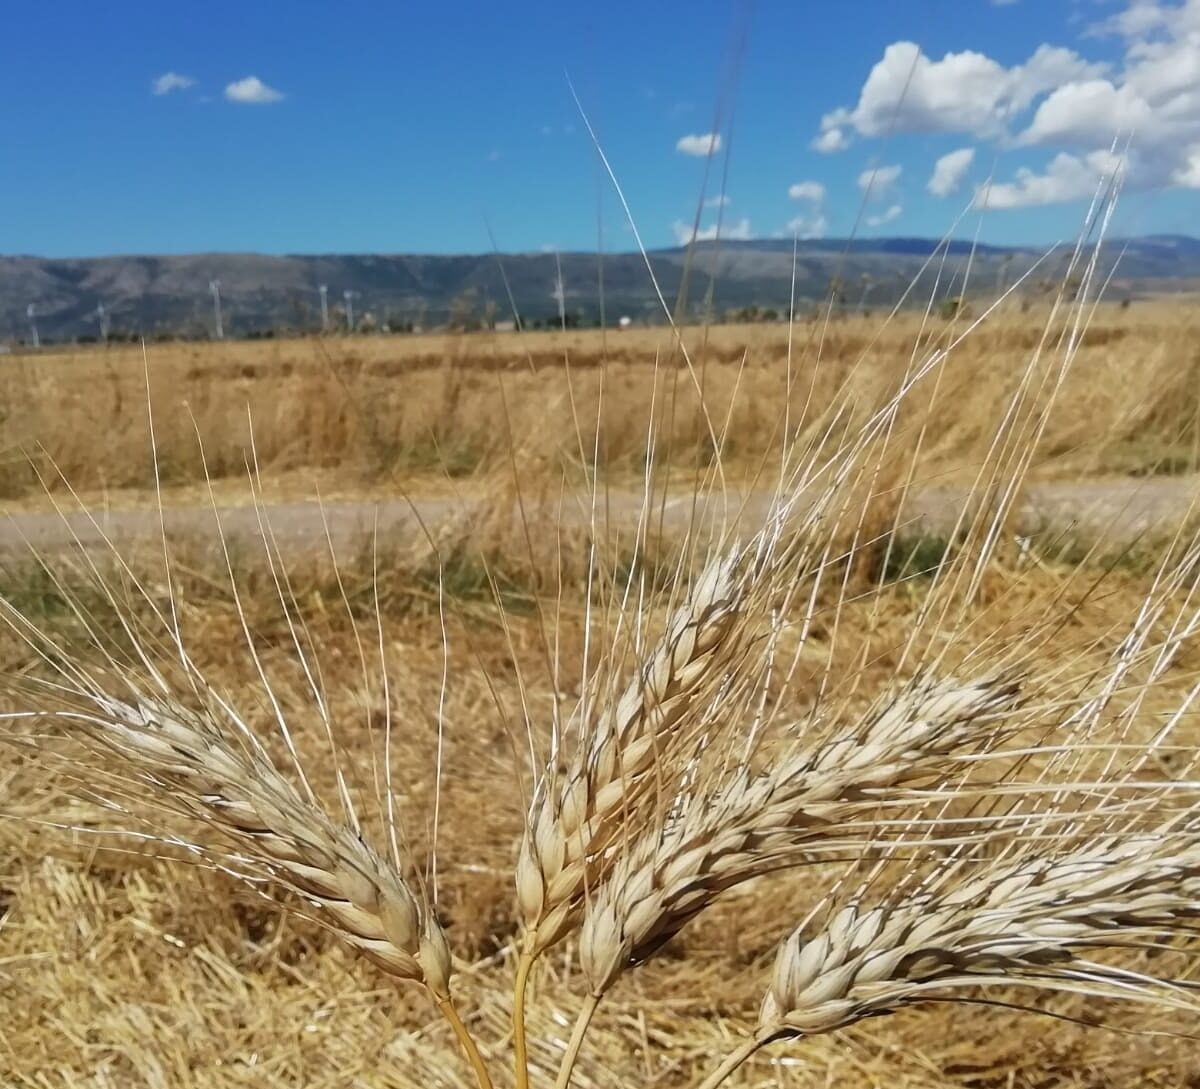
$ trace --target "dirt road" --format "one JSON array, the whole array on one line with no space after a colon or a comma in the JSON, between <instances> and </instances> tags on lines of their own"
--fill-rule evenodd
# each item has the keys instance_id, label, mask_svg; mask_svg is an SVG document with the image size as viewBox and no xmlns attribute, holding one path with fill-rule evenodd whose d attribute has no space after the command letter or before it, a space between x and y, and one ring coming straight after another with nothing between
<instances>
[{"instance_id":1,"label":"dirt road","mask_svg":"<svg viewBox=\"0 0 1200 1089\"><path fill-rule=\"evenodd\" d=\"M1165 527L1185 516L1200 496L1200 476L1043 483L1029 486L1019 512L1022 532L1082 530L1091 533L1103 532L1116 542L1124 542L1155 526ZM293 502L270 505L261 513L251 506L219 506L215 513L230 540L256 540L260 534L260 517L266 517L283 553L299 554L325 548L326 524L338 550L364 542L377 524L382 539L415 538L422 523L435 528L459 514L467 515L478 500L424 498L413 501L395 499L378 502ZM89 547L102 546L105 537L122 547L153 543L160 535L159 513L154 510L124 510L93 513L18 512L0 519L0 551L11 555L32 548L47 554L71 548L75 537ZM950 529L963 497L961 490L930 488L913 496L907 508L910 532L944 532ZM169 539L215 540L214 509L200 505L170 507L164 511L163 522ZM639 503L633 492L609 497L609 513L618 522L633 520ZM743 518L751 524L764 514L770 497L757 492L744 503ZM668 502L667 521L681 524L691 511L685 498ZM729 496L728 509L732 511L743 505L743 495ZM567 519L583 520L583 511L567 512Z\"/></svg>"}]
</instances>

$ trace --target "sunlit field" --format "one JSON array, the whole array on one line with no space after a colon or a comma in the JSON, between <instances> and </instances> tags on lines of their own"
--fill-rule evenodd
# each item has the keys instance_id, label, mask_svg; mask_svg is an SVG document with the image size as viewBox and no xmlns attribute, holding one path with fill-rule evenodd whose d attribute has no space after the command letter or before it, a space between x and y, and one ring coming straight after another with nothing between
<instances>
[{"instance_id":1,"label":"sunlit field","mask_svg":"<svg viewBox=\"0 0 1200 1089\"><path fill-rule=\"evenodd\" d=\"M444 929L452 953L454 1005L500 1085L513 1085L513 986L532 912L514 893L514 870L541 769L569 761L550 742L618 695L704 582L707 560L754 536L792 491L808 493L752 573L737 647L683 717L696 754L661 758L662 784L635 798L611 851L672 815L649 800L723 781L702 753L742 760L739 737L763 732L744 774L761 774L784 737L837 739L917 678L1000 678L1022 691L1018 724L974 739L904 788L903 802L968 838L973 817L1025 814L1001 839L958 848L982 868L1044 841L1060 852L1153 824L1133 779L1160 791L1162 814L1186 809L1198 735L1188 701L1200 664L1193 641L1195 555L1189 552L1191 475L1200 469L1200 304L1191 298L1093 307L1085 302L951 314L843 315L780 324L683 329L340 338L56 350L5 358L1 371L4 617L0 648L9 711L61 697L36 689L40 677L84 694L132 676L146 698L211 709L227 698L286 775L298 768L337 822L349 805L386 859L394 815L404 873ZM169 813L190 780L160 768L138 779L135 746L74 750L71 725L44 718L5 725L13 744L0 747L0 1069L4 1086L457 1087L475 1084L452 1029L421 987L358 956L295 881L248 865L244 843L213 854L200 811ZM1186 1086L1195 1080L1194 1016L1184 981L1146 1005L1108 997L1142 978L1191 979L1194 938L1142 922L1096 957L1129 974L1023 989L1018 971L946 997L759 1050L730 1075L736 1086L1008 1088ZM762 867L611 982L573 1067L573 1086L696 1086L754 1025L782 937L822 908L900 888L913 867L950 872L950 847L923 856L883 832L890 779L850 798L878 841ZM530 1085L553 1085L590 980L576 929L539 957L527 998ZM1016 523L1030 488L1116 487L1120 502L1168 479L1177 500L1159 525L1122 527L1045 510L1035 535ZM170 567L154 532L115 555L99 534L77 548L80 518L26 546L33 519L80 508L114 517L159 507L196 516L170 537ZM406 525L371 523L375 504L413 501ZM364 518L353 533L328 524L353 506ZM835 810L815 808L812 824L833 834ZM903 768L925 759L916 746L894 757ZM845 477L808 471L826 457ZM1111 905L1100 932L1126 925ZM151 826L163 840L117 837Z\"/></svg>"},{"instance_id":2,"label":"sunlit field","mask_svg":"<svg viewBox=\"0 0 1200 1089\"><path fill-rule=\"evenodd\" d=\"M207 475L222 486L245 480L252 424L256 465L271 480L310 498L314 479L336 494L396 494L396 489L463 480L506 468L512 447L556 465L592 463L610 481L637 479L644 470L648 406L664 410L655 458L685 470L713 463L715 435L727 474L747 480L777 453L785 407L817 431L840 396L864 411L896 388L914 357L954 345L953 364L905 405L905 419L921 420L924 466L961 472L1033 353L1049 356L1078 337L1078 352L1033 469L1037 476L1173 475L1200 465L1199 301L1183 296L1122 306L1100 303L1084 328L1073 310L1048 321L1049 305L1023 310L1011 299L974 330L982 305L952 318L908 313L817 317L798 322L683 329L686 360L671 329L371 337L158 345L56 350L9 357L0 373L4 445L0 491L9 500L37 499L58 472L89 497L129 503L152 484L146 430L147 381L158 425L159 471L167 489L195 485ZM911 442L920 425L902 430L900 441Z\"/></svg>"}]
</instances>

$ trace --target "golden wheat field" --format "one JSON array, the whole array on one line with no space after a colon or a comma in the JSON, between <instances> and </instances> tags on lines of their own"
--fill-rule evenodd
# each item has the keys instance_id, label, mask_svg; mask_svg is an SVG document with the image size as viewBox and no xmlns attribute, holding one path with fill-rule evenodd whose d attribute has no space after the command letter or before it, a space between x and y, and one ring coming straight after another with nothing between
<instances>
[{"instance_id":1,"label":"golden wheat field","mask_svg":"<svg viewBox=\"0 0 1200 1089\"><path fill-rule=\"evenodd\" d=\"M905 406L907 416L928 420L926 460L947 470L962 470L1033 352L1052 354L1079 336L1075 361L1038 457L1037 473L1067 475L1178 473L1197 466L1200 455L1200 408L1196 399L1200 300L1184 296L1121 307L1100 302L1080 333L1075 313L1000 309L976 330L969 312L951 321L910 313L859 315L781 324L685 329L681 335L696 375L689 376L671 328L557 333L434 335L155 345L146 354L128 345L12 357L0 373L3 449L0 492L9 501L41 496L40 469L53 489L57 472L98 502L107 492L146 491L149 479L145 419L147 376L159 426L159 470L168 489L204 479L196 434L202 437L209 476L218 482L245 479L251 421L258 465L274 482L298 472L300 493L310 495L314 476L335 492L395 494L395 488L476 476L506 466L512 445L547 462L593 463L610 478L635 478L644 470L646 406L655 402L666 413L657 458L688 470L711 462L713 442L699 405L722 431L724 464L734 476L754 475L778 448L782 404L807 410L815 428L836 397L849 398L862 412L892 391L913 356L953 344L955 365Z\"/></svg>"},{"instance_id":2,"label":"golden wheat field","mask_svg":"<svg viewBox=\"0 0 1200 1089\"><path fill-rule=\"evenodd\" d=\"M13 356L0 373L4 444L0 489L11 517L3 546L5 740L0 757L0 1086L422 1088L476 1085L460 1036L472 1039L497 1086L704 1086L756 1025L787 1025L731 1071L729 1084L817 1089L1197 1086L1194 918L1157 885L1150 908L1121 907L1137 883L1117 881L1071 916L1103 848L1195 833L1196 562L1187 497L1200 462L1200 304L1187 298L1121 307L1087 303L946 319L907 314L703 329L672 330L358 338L109 348ZM776 950L794 927L817 927L802 947L851 960L889 930L834 940L837 913L878 902L925 920L989 873L1000 875L974 930L919 941L884 974L835 965L802 986ZM1039 484L1153 487L1166 477L1181 498L1173 523L1116 535L1050 522L1032 540L1011 521L1025 490ZM312 789L347 859L365 842L400 875L422 921L410 954L374 893L341 897L333 879L362 882L364 861L298 868L306 833L259 865L254 852L307 805ZM100 535L78 549L68 528L29 551L22 535L56 509L153 510L158 466L164 508L200 512L186 532L109 551ZM530 934L547 933L574 841L539 847L548 797L559 825L581 806L575 779L612 760L603 842L534 966ZM420 525L343 535L331 556L319 514L301 541L275 536L272 513L318 492L330 505L422 500ZM800 774L837 783L770 825L766 805L734 847L707 847L732 829L704 823L810 744ZM953 683L993 700L934 740L886 745L884 725L919 686ZM621 916L642 846L661 849L684 826L686 846L646 878L639 897L703 857L680 899L610 957L603 940L610 917L634 933L648 910L641 898ZM278 767L296 791L274 809L196 767L219 756L234 768ZM206 740L140 749L138 729L177 705L180 724ZM906 510L930 489L953 486L961 500L937 525L910 526ZM1041 860L1070 875L1034 924L1011 905L1053 881ZM611 755L631 700L638 705L637 768ZM253 510L221 548L208 508ZM571 1066L580 1012L596 1011ZM728 510L760 495L768 517ZM745 871L722 867L768 843ZM1067 956L1069 927L1092 927ZM511 981L528 968L523 1004Z\"/></svg>"}]
</instances>

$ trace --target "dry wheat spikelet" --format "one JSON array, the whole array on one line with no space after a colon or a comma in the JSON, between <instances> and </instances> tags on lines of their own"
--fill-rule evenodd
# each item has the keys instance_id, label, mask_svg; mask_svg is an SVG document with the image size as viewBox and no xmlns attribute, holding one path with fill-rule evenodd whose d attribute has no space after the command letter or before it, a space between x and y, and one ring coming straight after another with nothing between
<instances>
[{"instance_id":1,"label":"dry wheat spikelet","mask_svg":"<svg viewBox=\"0 0 1200 1089\"><path fill-rule=\"evenodd\" d=\"M684 603L675 611L662 638L611 707L603 707L594 725L588 726L570 766L560 779L548 771L531 811L516 870L518 902L528 937L528 952L536 956L564 936L576 924L589 878L594 878L595 862L620 833L621 818L638 802L639 791L649 787L655 765L680 741L679 730L698 699L730 668L739 648L738 629L748 591L736 554L710 562Z\"/></svg>"},{"instance_id":2,"label":"dry wheat spikelet","mask_svg":"<svg viewBox=\"0 0 1200 1089\"><path fill-rule=\"evenodd\" d=\"M594 997L604 994L627 967L643 962L724 891L761 874L799 863L811 851L862 849L862 821L877 807L876 792L943 775L947 757L995 737L1000 718L1015 708L1021 691L1018 677L1011 675L968 682L917 680L853 724L816 743L799 743L757 775L743 765L716 792L694 792L679 800L663 826L654 827L623 849L603 884L589 900L580 934L579 960Z\"/></svg>"},{"instance_id":3,"label":"dry wheat spikelet","mask_svg":"<svg viewBox=\"0 0 1200 1089\"><path fill-rule=\"evenodd\" d=\"M320 806L305 799L280 772L262 749L234 744L214 713L192 711L177 702L137 695L127 702L96 691L67 698L46 690L49 700L67 705L38 715L50 725L67 726L71 739L85 744L102 767L128 788L141 789L159 806L194 819L228 843L235 853L221 858L221 867L240 876L266 877L294 891L312 910L313 916L391 976L424 984L438 1000L448 998L451 960L448 944L435 915L400 874L351 827L336 823ZM218 858L205 843L188 845Z\"/></svg>"},{"instance_id":4,"label":"dry wheat spikelet","mask_svg":"<svg viewBox=\"0 0 1200 1089\"><path fill-rule=\"evenodd\" d=\"M1156 832L1096 838L1066 850L1037 854L1010 862L985 862L962 872L951 866L933 891L918 890L867 909L849 902L813 935L796 930L781 947L759 1018L760 1035L810 1035L827 1032L939 993L998 982L1131 998L1131 985L1159 984L1167 993L1158 998L1200 1014L1200 1003L1187 996L1188 984L1090 960L1088 950L1144 942L1164 950L1200 913L1200 843L1194 821L1188 826Z\"/></svg>"},{"instance_id":5,"label":"dry wheat spikelet","mask_svg":"<svg viewBox=\"0 0 1200 1089\"><path fill-rule=\"evenodd\" d=\"M770 613L792 599L801 586L821 577L828 557L822 555L821 530L833 532L846 510L834 511L862 449L856 445L822 462L817 454L790 468L790 490L775 497L759 531L744 545L735 540L714 548L683 600L672 612L663 632L618 692L610 688L611 679L601 671L575 713L571 730L577 744L564 771L556 769L554 753L540 775L514 873L528 956L536 957L578 926L587 891L598 884L612 858L611 848L626 834L645 798L662 783L659 771L711 730L728 731L731 721L749 713L747 698L765 682L777 632L770 632ZM823 470L839 477L835 484L815 485ZM807 506L799 502L812 489Z\"/></svg>"},{"instance_id":6,"label":"dry wheat spikelet","mask_svg":"<svg viewBox=\"0 0 1200 1089\"><path fill-rule=\"evenodd\" d=\"M901 881L870 904L871 878L830 905L823 925L802 924L781 944L755 1029L696 1088L715 1089L761 1048L777 1040L821 1035L924 1001L987 1000L988 987L1021 987L1112 1000L1138 1001L1200 1018L1196 981L1149 967L1123 967L1097 959L1093 953L1139 950L1148 955L1176 954L1176 962L1195 963L1194 920L1200 917L1200 826L1194 809L1159 826L1080 829L1070 842L1055 837L1015 846L996 859L983 854L935 865L933 871Z\"/></svg>"}]
</instances>

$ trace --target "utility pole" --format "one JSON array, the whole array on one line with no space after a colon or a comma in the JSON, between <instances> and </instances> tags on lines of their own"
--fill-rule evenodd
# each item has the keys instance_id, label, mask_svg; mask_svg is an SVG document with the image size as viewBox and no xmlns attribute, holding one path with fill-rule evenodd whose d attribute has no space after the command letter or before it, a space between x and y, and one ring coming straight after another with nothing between
<instances>
[{"instance_id":1,"label":"utility pole","mask_svg":"<svg viewBox=\"0 0 1200 1089\"><path fill-rule=\"evenodd\" d=\"M998 264L996 286L996 291L997 299L1003 297L1007 288L1010 267L1014 254L1008 253L1001 258Z\"/></svg>"},{"instance_id":2,"label":"utility pole","mask_svg":"<svg viewBox=\"0 0 1200 1089\"><path fill-rule=\"evenodd\" d=\"M865 273L860 277L863 289L858 308L860 313L865 311L867 300L873 286L873 279L870 274Z\"/></svg>"},{"instance_id":3,"label":"utility pole","mask_svg":"<svg viewBox=\"0 0 1200 1089\"><path fill-rule=\"evenodd\" d=\"M220 289L220 282L217 278L210 281L209 288L213 298L215 323L215 338L219 340L223 339L224 334L221 310Z\"/></svg>"},{"instance_id":4,"label":"utility pole","mask_svg":"<svg viewBox=\"0 0 1200 1089\"><path fill-rule=\"evenodd\" d=\"M560 320L560 326L562 330L566 330L565 313L565 291L562 276L560 253L555 249L555 257L556 273L555 288L551 296L557 300Z\"/></svg>"},{"instance_id":5,"label":"utility pole","mask_svg":"<svg viewBox=\"0 0 1200 1089\"><path fill-rule=\"evenodd\" d=\"M323 333L327 333L329 325L328 312L328 286L325 284L320 284L318 288L320 299L321 327Z\"/></svg>"},{"instance_id":6,"label":"utility pole","mask_svg":"<svg viewBox=\"0 0 1200 1089\"><path fill-rule=\"evenodd\" d=\"M354 329L354 323L352 299L356 293L346 288L343 293L347 332L353 333Z\"/></svg>"},{"instance_id":7,"label":"utility pole","mask_svg":"<svg viewBox=\"0 0 1200 1089\"><path fill-rule=\"evenodd\" d=\"M30 323L32 347L36 349L40 347L40 342L39 335L36 323L36 315L35 304L31 303L27 307L27 317Z\"/></svg>"}]
</instances>

